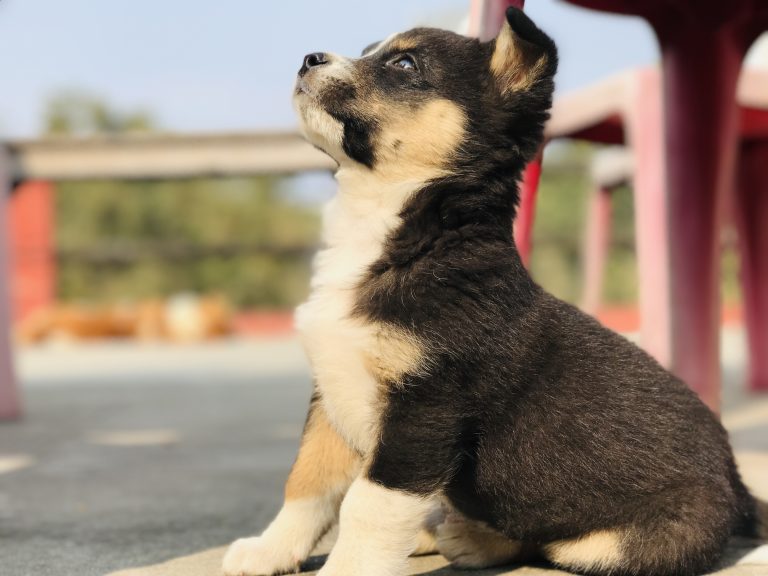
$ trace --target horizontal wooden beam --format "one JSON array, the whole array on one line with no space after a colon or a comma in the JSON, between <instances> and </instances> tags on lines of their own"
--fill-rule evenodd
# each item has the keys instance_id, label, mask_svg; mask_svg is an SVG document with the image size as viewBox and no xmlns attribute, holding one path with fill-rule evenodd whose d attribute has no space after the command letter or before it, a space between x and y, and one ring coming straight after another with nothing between
<instances>
[{"instance_id":1,"label":"horizontal wooden beam","mask_svg":"<svg viewBox=\"0 0 768 576\"><path fill-rule=\"evenodd\" d=\"M133 265L142 261L156 260L174 262L183 262L211 258L223 259L249 255L265 256L280 259L309 259L316 253L318 246L311 244L288 245L239 243L209 244L157 242L150 244L127 244L115 243L79 248L56 247L55 256L59 262L84 264L90 266L110 266L117 267Z\"/></svg>"},{"instance_id":2,"label":"horizontal wooden beam","mask_svg":"<svg viewBox=\"0 0 768 576\"><path fill-rule=\"evenodd\" d=\"M5 145L10 157L12 177L16 180L40 179L57 181L76 180L94 180L181 179L220 176L284 175L310 171L334 169L335 164L330 158L304 141L299 134L290 132L190 135L164 135L160 134L103 136L85 138L51 137L42 139L10 142Z\"/></svg>"}]
</instances>

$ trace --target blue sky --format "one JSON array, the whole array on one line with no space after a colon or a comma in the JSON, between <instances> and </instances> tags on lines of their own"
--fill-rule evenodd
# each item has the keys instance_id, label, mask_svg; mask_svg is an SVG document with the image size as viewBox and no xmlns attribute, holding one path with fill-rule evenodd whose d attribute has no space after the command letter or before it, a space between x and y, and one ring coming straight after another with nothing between
<instances>
[{"instance_id":1,"label":"blue sky","mask_svg":"<svg viewBox=\"0 0 768 576\"><path fill-rule=\"evenodd\" d=\"M241 0L0 0L0 53L3 63L0 84L0 135L7 137L30 137L39 133L45 103L52 94L69 89L93 93L125 111L143 109L151 112L163 129L170 131L251 130L289 128L295 125L290 104L291 86L304 53L321 49L355 56L366 44L417 24L450 25L457 22L470 3L466 0L393 0L374 2L367 0L279 1ZM600 14L574 7L560 0L527 0L526 12L557 41L562 55L557 89L564 92L629 67L653 63L658 59L658 50L651 31L642 20Z\"/></svg>"}]
</instances>

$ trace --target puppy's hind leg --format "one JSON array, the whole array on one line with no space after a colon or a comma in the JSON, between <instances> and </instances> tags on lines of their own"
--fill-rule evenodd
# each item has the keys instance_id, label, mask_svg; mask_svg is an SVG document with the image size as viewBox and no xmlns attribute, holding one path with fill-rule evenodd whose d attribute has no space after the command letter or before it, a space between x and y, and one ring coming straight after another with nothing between
<instances>
[{"instance_id":1,"label":"puppy's hind leg","mask_svg":"<svg viewBox=\"0 0 768 576\"><path fill-rule=\"evenodd\" d=\"M477 569L508 564L522 559L524 547L521 542L512 540L484 523L468 519L454 510L447 514L445 521L437 527L436 532L437 545L438 551L456 567Z\"/></svg>"},{"instance_id":2,"label":"puppy's hind leg","mask_svg":"<svg viewBox=\"0 0 768 576\"><path fill-rule=\"evenodd\" d=\"M286 483L284 504L277 516L259 537L243 538L236 541L230 546L223 560L223 571L226 576L247 576L268 575L296 571L301 563L307 558L321 537L337 521L340 504L360 466L359 457L347 445L330 424L317 398L313 398L308 415L298 456Z\"/></svg>"},{"instance_id":3,"label":"puppy's hind leg","mask_svg":"<svg viewBox=\"0 0 768 576\"><path fill-rule=\"evenodd\" d=\"M732 520L722 511L728 509L727 503L721 500L728 495L719 494L715 491L691 486L654 496L638 507L634 515L625 526L586 533L576 538L552 542L543 546L544 556L558 566L572 571L597 575L660 576L694 576L709 572L722 553L732 528Z\"/></svg>"}]
</instances>

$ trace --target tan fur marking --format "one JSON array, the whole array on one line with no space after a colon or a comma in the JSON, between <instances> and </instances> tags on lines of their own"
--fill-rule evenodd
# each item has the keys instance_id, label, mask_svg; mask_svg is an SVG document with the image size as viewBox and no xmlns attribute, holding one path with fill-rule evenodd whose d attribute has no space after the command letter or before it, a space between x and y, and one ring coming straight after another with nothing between
<instances>
[{"instance_id":1,"label":"tan fur marking","mask_svg":"<svg viewBox=\"0 0 768 576\"><path fill-rule=\"evenodd\" d=\"M536 56L530 48L532 45L517 36L506 21L497 38L491 61L491 70L498 80L503 92L529 89L542 74L547 62L547 55Z\"/></svg>"},{"instance_id":2,"label":"tan fur marking","mask_svg":"<svg viewBox=\"0 0 768 576\"><path fill-rule=\"evenodd\" d=\"M425 355L423 347L417 338L401 330L389 327L381 327L376 333L373 344L368 351L366 361L366 367L380 382L397 383L405 373L421 373L424 369Z\"/></svg>"},{"instance_id":3,"label":"tan fur marking","mask_svg":"<svg viewBox=\"0 0 768 576\"><path fill-rule=\"evenodd\" d=\"M413 49L418 47L418 42L411 39L406 39L394 37L387 46L390 51L395 52L406 52Z\"/></svg>"},{"instance_id":4,"label":"tan fur marking","mask_svg":"<svg viewBox=\"0 0 768 576\"><path fill-rule=\"evenodd\" d=\"M285 499L290 500L323 495L336 490L343 490L351 481L357 473L360 465L360 458L344 441L330 424L324 410L318 405L314 405L303 436L297 459L292 468L285 486Z\"/></svg>"},{"instance_id":5,"label":"tan fur marking","mask_svg":"<svg viewBox=\"0 0 768 576\"><path fill-rule=\"evenodd\" d=\"M416 540L416 545L411 555L416 556L433 554L438 552L435 535L426 529L422 528L417 535Z\"/></svg>"},{"instance_id":6,"label":"tan fur marking","mask_svg":"<svg viewBox=\"0 0 768 576\"><path fill-rule=\"evenodd\" d=\"M544 546L545 555L551 561L562 566L580 569L607 569L618 566L622 562L623 556L621 549L622 532L614 530L603 530L593 532L578 538L550 543Z\"/></svg>"},{"instance_id":7,"label":"tan fur marking","mask_svg":"<svg viewBox=\"0 0 768 576\"><path fill-rule=\"evenodd\" d=\"M407 180L426 180L448 174L451 156L459 147L465 134L466 115L457 104L445 99L435 99L415 110L402 106L396 106L391 103L379 105L388 107L387 111L379 110L376 116L380 118L393 118L383 128L377 164L375 168L380 177L390 181Z\"/></svg>"}]
</instances>

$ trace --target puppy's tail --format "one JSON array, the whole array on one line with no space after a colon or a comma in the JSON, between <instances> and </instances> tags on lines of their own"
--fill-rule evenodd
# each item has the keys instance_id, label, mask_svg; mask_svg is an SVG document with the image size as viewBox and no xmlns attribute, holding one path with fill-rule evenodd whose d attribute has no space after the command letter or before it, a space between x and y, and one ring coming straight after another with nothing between
<instances>
[{"instance_id":1,"label":"puppy's tail","mask_svg":"<svg viewBox=\"0 0 768 576\"><path fill-rule=\"evenodd\" d=\"M768 542L768 502L756 498L748 494L749 500L746 513L744 519L736 533L737 535L760 539Z\"/></svg>"},{"instance_id":2,"label":"puppy's tail","mask_svg":"<svg viewBox=\"0 0 768 576\"><path fill-rule=\"evenodd\" d=\"M755 522L755 535L760 539L768 541L768 502L761 500L755 498L756 509Z\"/></svg>"}]
</instances>

